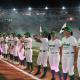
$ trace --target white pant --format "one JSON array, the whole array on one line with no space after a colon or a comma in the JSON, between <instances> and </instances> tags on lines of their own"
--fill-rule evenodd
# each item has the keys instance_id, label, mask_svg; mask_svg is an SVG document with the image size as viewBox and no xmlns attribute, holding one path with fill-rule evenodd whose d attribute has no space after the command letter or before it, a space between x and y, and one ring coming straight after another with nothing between
<instances>
[{"instance_id":1,"label":"white pant","mask_svg":"<svg viewBox=\"0 0 80 80\"><path fill-rule=\"evenodd\" d=\"M40 52L38 56L37 63L39 65L43 65L43 67L47 67L48 54L48 51L44 52Z\"/></svg>"},{"instance_id":2,"label":"white pant","mask_svg":"<svg viewBox=\"0 0 80 80\"><path fill-rule=\"evenodd\" d=\"M80 77L80 56L78 56L77 65L79 77Z\"/></svg>"},{"instance_id":3,"label":"white pant","mask_svg":"<svg viewBox=\"0 0 80 80\"><path fill-rule=\"evenodd\" d=\"M73 65L74 61L74 54L68 53L70 54L63 54L62 57L62 67L63 73L69 73L69 75L74 75L74 63Z\"/></svg>"},{"instance_id":4,"label":"white pant","mask_svg":"<svg viewBox=\"0 0 80 80\"><path fill-rule=\"evenodd\" d=\"M14 53L14 56L17 57L18 56L18 52Z\"/></svg>"},{"instance_id":5,"label":"white pant","mask_svg":"<svg viewBox=\"0 0 80 80\"><path fill-rule=\"evenodd\" d=\"M13 54L16 58L18 55L18 46L15 46L14 50L14 54Z\"/></svg>"},{"instance_id":6,"label":"white pant","mask_svg":"<svg viewBox=\"0 0 80 80\"><path fill-rule=\"evenodd\" d=\"M59 67L60 57L59 53L55 54L57 53L53 54L49 53L49 62L51 69L51 70L55 70L55 72L58 72L59 71Z\"/></svg>"},{"instance_id":7,"label":"white pant","mask_svg":"<svg viewBox=\"0 0 80 80\"><path fill-rule=\"evenodd\" d=\"M8 54L8 48L7 44L4 44L4 46L2 46L3 52L3 54Z\"/></svg>"},{"instance_id":8,"label":"white pant","mask_svg":"<svg viewBox=\"0 0 80 80\"><path fill-rule=\"evenodd\" d=\"M3 54L8 54L8 48L4 48L6 49L3 49Z\"/></svg>"},{"instance_id":9,"label":"white pant","mask_svg":"<svg viewBox=\"0 0 80 80\"><path fill-rule=\"evenodd\" d=\"M18 55L20 60L24 60L25 56L24 53L24 49L20 50L22 51L18 51Z\"/></svg>"},{"instance_id":10,"label":"white pant","mask_svg":"<svg viewBox=\"0 0 80 80\"><path fill-rule=\"evenodd\" d=\"M33 54L32 49L29 49L25 50L25 57L27 62L32 62L32 56Z\"/></svg>"}]
</instances>

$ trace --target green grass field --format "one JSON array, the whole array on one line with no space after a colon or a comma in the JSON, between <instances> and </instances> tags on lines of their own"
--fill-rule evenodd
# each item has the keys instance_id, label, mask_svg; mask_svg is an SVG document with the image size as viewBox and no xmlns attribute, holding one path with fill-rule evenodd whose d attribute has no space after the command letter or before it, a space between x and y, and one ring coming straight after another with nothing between
<instances>
[{"instance_id":1,"label":"green grass field","mask_svg":"<svg viewBox=\"0 0 80 80\"><path fill-rule=\"evenodd\" d=\"M37 58L39 53L39 49L37 48L33 48L33 65L36 66L37 66Z\"/></svg>"}]
</instances>

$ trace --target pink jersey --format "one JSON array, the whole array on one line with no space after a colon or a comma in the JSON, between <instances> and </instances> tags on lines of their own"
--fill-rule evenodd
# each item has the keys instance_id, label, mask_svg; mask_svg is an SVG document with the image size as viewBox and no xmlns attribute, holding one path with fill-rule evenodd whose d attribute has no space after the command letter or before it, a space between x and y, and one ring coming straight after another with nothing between
<instances>
[{"instance_id":1,"label":"pink jersey","mask_svg":"<svg viewBox=\"0 0 80 80\"><path fill-rule=\"evenodd\" d=\"M8 49L8 45L6 44L2 44L3 53L6 54L7 54Z\"/></svg>"},{"instance_id":2,"label":"pink jersey","mask_svg":"<svg viewBox=\"0 0 80 80\"><path fill-rule=\"evenodd\" d=\"M20 60L24 60L25 56L24 55L24 47L21 47L25 44L20 42L19 41L18 50L18 55Z\"/></svg>"}]
</instances>

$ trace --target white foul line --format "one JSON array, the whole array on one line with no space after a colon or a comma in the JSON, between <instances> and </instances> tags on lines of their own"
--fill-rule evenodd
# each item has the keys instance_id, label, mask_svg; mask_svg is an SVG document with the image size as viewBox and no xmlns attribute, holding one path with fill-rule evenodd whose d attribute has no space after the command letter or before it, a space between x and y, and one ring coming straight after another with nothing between
<instances>
[{"instance_id":1,"label":"white foul line","mask_svg":"<svg viewBox=\"0 0 80 80\"><path fill-rule=\"evenodd\" d=\"M0 60L3 62L9 65L18 71L19 71L28 76L35 80L42 80L38 78L22 70L11 64L10 63L3 60Z\"/></svg>"}]
</instances>

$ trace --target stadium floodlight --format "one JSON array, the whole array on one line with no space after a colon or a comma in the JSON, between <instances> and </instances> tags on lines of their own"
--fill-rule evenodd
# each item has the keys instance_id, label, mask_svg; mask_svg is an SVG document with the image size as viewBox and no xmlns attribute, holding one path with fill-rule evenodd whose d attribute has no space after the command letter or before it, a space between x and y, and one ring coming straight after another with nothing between
<instances>
[{"instance_id":1,"label":"stadium floodlight","mask_svg":"<svg viewBox=\"0 0 80 80\"><path fill-rule=\"evenodd\" d=\"M32 8L30 7L27 8L29 9L27 10L32 11Z\"/></svg>"},{"instance_id":2,"label":"stadium floodlight","mask_svg":"<svg viewBox=\"0 0 80 80\"><path fill-rule=\"evenodd\" d=\"M45 10L48 10L48 7L46 5Z\"/></svg>"},{"instance_id":3,"label":"stadium floodlight","mask_svg":"<svg viewBox=\"0 0 80 80\"><path fill-rule=\"evenodd\" d=\"M13 11L16 11L16 8L13 8Z\"/></svg>"},{"instance_id":4,"label":"stadium floodlight","mask_svg":"<svg viewBox=\"0 0 80 80\"><path fill-rule=\"evenodd\" d=\"M71 21L75 19L72 17L69 18L70 22Z\"/></svg>"},{"instance_id":5,"label":"stadium floodlight","mask_svg":"<svg viewBox=\"0 0 80 80\"><path fill-rule=\"evenodd\" d=\"M62 10L65 10L67 8L64 6L63 5Z\"/></svg>"},{"instance_id":6,"label":"stadium floodlight","mask_svg":"<svg viewBox=\"0 0 80 80\"><path fill-rule=\"evenodd\" d=\"M72 17L66 19L69 21L71 21L76 20Z\"/></svg>"}]
</instances>

